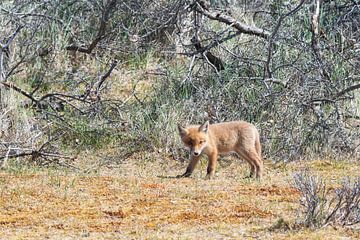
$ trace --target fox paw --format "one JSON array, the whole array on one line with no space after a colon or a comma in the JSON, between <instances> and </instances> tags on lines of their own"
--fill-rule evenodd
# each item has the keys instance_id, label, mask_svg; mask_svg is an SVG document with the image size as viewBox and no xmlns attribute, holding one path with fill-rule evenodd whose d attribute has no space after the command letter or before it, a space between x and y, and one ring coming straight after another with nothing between
<instances>
[{"instance_id":1,"label":"fox paw","mask_svg":"<svg viewBox=\"0 0 360 240\"><path fill-rule=\"evenodd\" d=\"M191 175L191 173L184 172L186 173L178 175L177 174L176 178L184 178L192 176Z\"/></svg>"},{"instance_id":2,"label":"fox paw","mask_svg":"<svg viewBox=\"0 0 360 240\"><path fill-rule=\"evenodd\" d=\"M208 174L205 176L205 180L210 180L214 178L214 174Z\"/></svg>"}]
</instances>

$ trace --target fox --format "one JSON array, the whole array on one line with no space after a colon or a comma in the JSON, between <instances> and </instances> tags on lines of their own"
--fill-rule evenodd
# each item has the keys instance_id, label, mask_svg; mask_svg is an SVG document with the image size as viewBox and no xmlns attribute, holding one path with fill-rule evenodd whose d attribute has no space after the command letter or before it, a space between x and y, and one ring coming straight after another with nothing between
<instances>
[{"instance_id":1,"label":"fox","mask_svg":"<svg viewBox=\"0 0 360 240\"><path fill-rule=\"evenodd\" d=\"M225 154L234 152L250 164L250 175L246 177L261 179L263 172L263 161L261 155L262 148L261 146L259 133L256 127L251 123L244 121L235 121L212 124L207 121L201 125L191 125L185 128L180 124L178 124L178 131L185 148L190 151L190 162L187 167L185 173L177 176L179 178L191 176L202 154L207 155L208 159L207 175L206 175L205 179L211 179L214 177L219 154Z\"/></svg>"}]
</instances>

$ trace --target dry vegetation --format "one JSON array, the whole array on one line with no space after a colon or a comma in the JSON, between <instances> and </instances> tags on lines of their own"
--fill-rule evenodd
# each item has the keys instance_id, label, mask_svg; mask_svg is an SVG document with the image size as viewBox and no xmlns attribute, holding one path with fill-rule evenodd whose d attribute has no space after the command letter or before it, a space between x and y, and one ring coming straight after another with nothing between
<instances>
[{"instance_id":1,"label":"dry vegetation","mask_svg":"<svg viewBox=\"0 0 360 240\"><path fill-rule=\"evenodd\" d=\"M118 168L103 168L92 174L66 173L62 170L26 168L18 169L14 167L0 173L0 239L125 239L297 239L356 239L360 237L359 226L345 227L333 226L317 229L303 228L299 226L299 217L302 213L299 202L300 194L292 185L294 173L307 169L329 181L329 188L335 188L345 176L354 177L358 175L360 166L351 162L345 162L326 160L276 165L266 162L266 174L261 182L242 178L248 170L246 164L231 157L222 159L220 170L215 180L203 181L205 164L201 165L193 178L185 179L165 178L182 172L185 165L169 160L141 162L141 158L129 160Z\"/></svg>"},{"instance_id":2,"label":"dry vegetation","mask_svg":"<svg viewBox=\"0 0 360 240\"><path fill-rule=\"evenodd\" d=\"M305 209L301 203L302 194L294 184L294 174L305 171L326 180L326 196L330 200L346 176L351 180L359 179L360 130L360 87L358 70L360 66L360 3L352 0L277 1L165 0L160 1L146 0L54 0L50 1L2 0L0 6L0 125L0 239L343 239L360 239L359 224L344 227L341 222L319 221L313 224L304 224ZM241 119L254 123L260 129L266 163L264 178L260 181L244 179L248 172L247 165L233 156L222 158L216 178L210 181L203 181L206 165L203 160L191 179L170 178L184 172L188 155L182 148L176 127L178 123L199 123L208 120L212 123ZM354 201L355 214L360 212L359 202Z\"/></svg>"}]
</instances>

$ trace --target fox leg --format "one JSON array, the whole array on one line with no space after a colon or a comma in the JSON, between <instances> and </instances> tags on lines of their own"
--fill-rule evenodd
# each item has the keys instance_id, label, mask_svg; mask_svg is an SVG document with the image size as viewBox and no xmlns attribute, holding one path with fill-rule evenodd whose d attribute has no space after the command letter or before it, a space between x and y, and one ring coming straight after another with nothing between
<instances>
[{"instance_id":1,"label":"fox leg","mask_svg":"<svg viewBox=\"0 0 360 240\"><path fill-rule=\"evenodd\" d=\"M255 177L258 179L260 179L262 175L263 169L263 164L262 160L258 155L258 154L255 150L253 151L244 151L244 153L246 156L252 163L255 167Z\"/></svg>"},{"instance_id":2,"label":"fox leg","mask_svg":"<svg viewBox=\"0 0 360 240\"><path fill-rule=\"evenodd\" d=\"M194 170L200 158L198 157L200 156L191 156L190 162L187 168L185 173L181 175L177 176L180 177L190 177Z\"/></svg>"},{"instance_id":3,"label":"fox leg","mask_svg":"<svg viewBox=\"0 0 360 240\"><path fill-rule=\"evenodd\" d=\"M239 150L236 151L238 155L250 165L250 172L249 176L246 176L246 178L252 178L255 174L256 176L256 167L252 160L248 158L248 157L243 151Z\"/></svg>"},{"instance_id":4,"label":"fox leg","mask_svg":"<svg viewBox=\"0 0 360 240\"><path fill-rule=\"evenodd\" d=\"M216 152L214 152L210 154L209 153L208 158L209 159L207 170L207 174L205 178L208 179L214 178L213 177L215 173L217 162L218 157L218 153Z\"/></svg>"},{"instance_id":5,"label":"fox leg","mask_svg":"<svg viewBox=\"0 0 360 240\"><path fill-rule=\"evenodd\" d=\"M256 171L256 168L252 163L248 165L250 165L250 174L244 178L252 178L254 175Z\"/></svg>"},{"instance_id":6,"label":"fox leg","mask_svg":"<svg viewBox=\"0 0 360 240\"><path fill-rule=\"evenodd\" d=\"M262 149L260 141L260 138L258 134L257 137L255 141L255 148L258 155L258 158L259 156L261 160L262 157L262 152L261 148Z\"/></svg>"},{"instance_id":7,"label":"fox leg","mask_svg":"<svg viewBox=\"0 0 360 240\"><path fill-rule=\"evenodd\" d=\"M257 155L257 159L259 166L258 172L260 173L259 177L261 177L263 170L263 166L262 153L260 139L259 134L257 134L257 137L255 143L255 148Z\"/></svg>"}]
</instances>

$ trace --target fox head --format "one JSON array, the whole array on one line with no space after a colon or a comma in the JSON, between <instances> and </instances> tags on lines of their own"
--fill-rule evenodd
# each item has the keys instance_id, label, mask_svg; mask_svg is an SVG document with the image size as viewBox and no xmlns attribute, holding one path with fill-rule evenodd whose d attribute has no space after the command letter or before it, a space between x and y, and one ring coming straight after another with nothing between
<instances>
[{"instance_id":1,"label":"fox head","mask_svg":"<svg viewBox=\"0 0 360 240\"><path fill-rule=\"evenodd\" d=\"M185 128L180 125L178 125L178 129L182 140L186 148L190 150L190 154L194 156L199 156L205 148L207 146L209 122L207 121L199 127L193 127Z\"/></svg>"}]
</instances>

